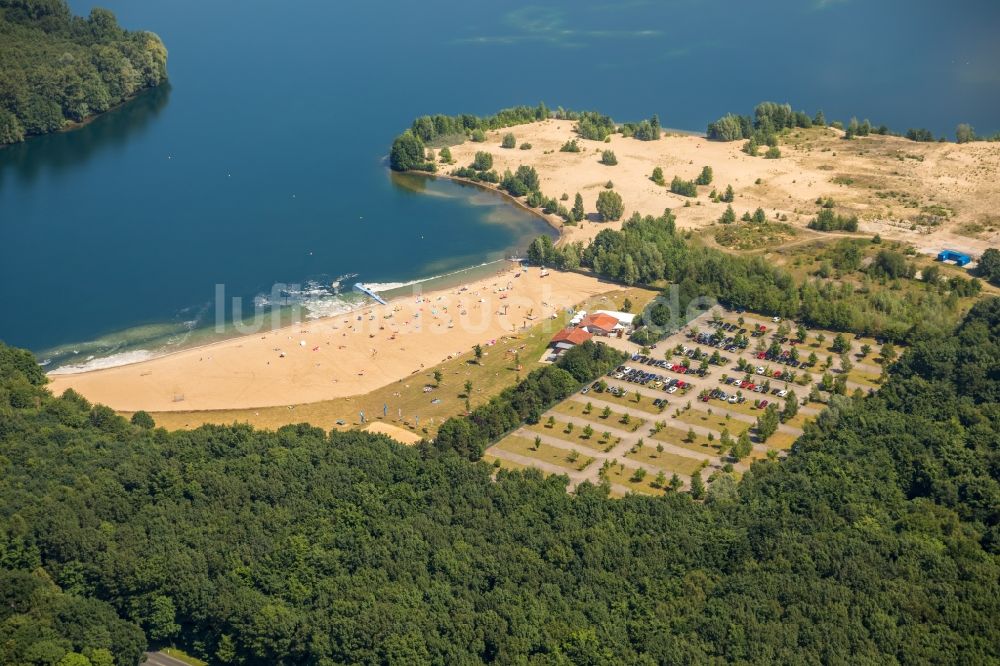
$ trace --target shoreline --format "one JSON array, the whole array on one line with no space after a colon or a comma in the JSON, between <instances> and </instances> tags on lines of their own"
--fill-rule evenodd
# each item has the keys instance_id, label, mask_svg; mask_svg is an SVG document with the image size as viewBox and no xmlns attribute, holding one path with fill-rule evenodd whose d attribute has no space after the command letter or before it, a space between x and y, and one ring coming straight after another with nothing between
<instances>
[{"instance_id":1,"label":"shoreline","mask_svg":"<svg viewBox=\"0 0 1000 666\"><path fill-rule=\"evenodd\" d=\"M80 375L136 365L191 351L207 348L254 334L231 330L232 322L227 322L225 331L215 333L214 339L187 346L183 344L167 349L161 348L157 350L147 348L155 345L143 345L134 349L121 349L105 355L93 354L80 364L66 363L44 373L50 378ZM299 320L292 319L271 330L279 330L352 314L360 310L378 306L372 299L352 289L347 292L363 298L355 304L343 299L344 309L331 314L305 316ZM443 281L463 273L471 273L494 265L512 261L506 258L486 262L448 273L414 280L395 287L378 291L379 295L387 294L425 283ZM145 357L97 367L84 367L87 363L146 353ZM474 277L454 284L443 284L426 293L443 291L475 282L478 278ZM190 329L185 335L207 334L213 326ZM404 296L400 295L385 298L389 303ZM306 313L311 312L306 305L301 308ZM36 358L47 355L33 352ZM273 317L272 313L268 311L266 318ZM283 319L284 315L279 311L278 317ZM64 347L73 345L60 345Z\"/></svg>"},{"instance_id":2,"label":"shoreline","mask_svg":"<svg viewBox=\"0 0 1000 666\"><path fill-rule=\"evenodd\" d=\"M50 136L71 133L80 130L101 118L128 105L144 95L165 86L171 85L168 79L157 85L144 88L104 111L89 115L80 121L70 121L55 131L27 136L20 142L14 143L0 144L0 150L19 145L25 145L35 140Z\"/></svg>"},{"instance_id":3,"label":"shoreline","mask_svg":"<svg viewBox=\"0 0 1000 666\"><path fill-rule=\"evenodd\" d=\"M464 185L468 185L483 191L498 195L508 203L539 218L556 231L557 235L556 245L561 244L567 236L564 230L566 225L562 219L555 215L546 214L537 209L531 208L523 201L502 190L490 183L484 183L449 174L442 173L411 170L403 172L408 175L417 175L427 178L439 178Z\"/></svg>"},{"instance_id":4,"label":"shoreline","mask_svg":"<svg viewBox=\"0 0 1000 666\"><path fill-rule=\"evenodd\" d=\"M50 388L57 396L70 387L91 400L125 412L205 411L278 407L360 395L411 376L420 381L419 372L468 352L477 344L487 352L503 340L514 339L592 296L608 292L612 285L596 277L557 271L543 273L537 267L516 271L516 264L509 262L490 276L456 286L449 286L392 297L386 305L368 304L349 312L261 330L129 364L70 374L48 374Z\"/></svg>"}]
</instances>

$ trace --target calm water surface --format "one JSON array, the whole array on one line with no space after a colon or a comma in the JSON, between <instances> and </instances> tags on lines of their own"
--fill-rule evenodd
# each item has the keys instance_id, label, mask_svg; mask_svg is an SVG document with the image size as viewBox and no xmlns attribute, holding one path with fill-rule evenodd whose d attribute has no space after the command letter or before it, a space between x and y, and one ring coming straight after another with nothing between
<instances>
[{"instance_id":1,"label":"calm water surface","mask_svg":"<svg viewBox=\"0 0 1000 666\"><path fill-rule=\"evenodd\" d=\"M170 49L171 86L150 93L80 130L0 151L0 338L61 362L200 339L199 327L212 322L216 284L224 284L228 296L266 295L275 283L312 285L320 302L331 281L350 273L367 282L402 283L495 261L546 229L538 220L491 197L449 183L393 179L382 164L392 137L420 113L486 113L518 103L600 109L623 121L658 113L667 126L698 129L725 111L747 111L762 98L786 101L811 113L821 107L829 118L865 117L898 129L919 125L950 136L956 123L969 122L982 132L1000 130L1000 3L968 0L950 2L837 0L617 2L506 3L386 2L345 3L317 0L283 3L235 0L151 2L104 1L126 27L156 30ZM70 0L76 13L88 13L92 2Z\"/></svg>"}]
</instances>

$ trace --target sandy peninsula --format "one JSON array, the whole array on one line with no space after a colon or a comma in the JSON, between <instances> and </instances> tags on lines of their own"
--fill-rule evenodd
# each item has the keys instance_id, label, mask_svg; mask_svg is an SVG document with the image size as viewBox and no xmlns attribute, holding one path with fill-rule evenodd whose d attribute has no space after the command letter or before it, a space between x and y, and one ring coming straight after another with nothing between
<instances>
[{"instance_id":1,"label":"sandy peninsula","mask_svg":"<svg viewBox=\"0 0 1000 666\"><path fill-rule=\"evenodd\" d=\"M58 395L70 387L89 399L123 411L163 411L237 409L298 404L363 394L467 352L478 343L488 350L504 336L536 325L589 297L612 290L615 286L583 274L513 268L513 264L492 277L437 292L419 293L345 314L227 340L130 365L77 374L53 375L50 387Z\"/></svg>"},{"instance_id":2,"label":"sandy peninsula","mask_svg":"<svg viewBox=\"0 0 1000 666\"><path fill-rule=\"evenodd\" d=\"M694 135L666 134L657 141L643 141L614 134L608 142L579 139L573 121L552 119L487 133L485 143L466 142L449 148L457 165L470 165L477 150L491 152L498 173L524 164L537 168L543 193L552 197L581 194L590 220L563 229L564 241L588 241L602 229L621 225L597 221L595 200L610 180L623 199L626 219L633 213L660 215L665 208L673 209L680 228L700 229L718 220L727 204L712 202L707 196L714 187L721 193L730 184L736 195L733 206L738 215L762 207L770 218L785 216L789 224L803 226L817 214L816 198L833 197L840 213L859 215L862 231L909 242L927 253L943 246L978 253L1000 244L1000 216L994 208L1000 197L1000 143L918 143L899 137L871 135L846 142L839 130L828 128L793 130L781 138L781 159L754 158L740 151L744 141L716 142ZM713 184L700 187L697 200L677 195L649 180L655 166L662 168L667 184L676 175L692 181L705 165L713 167ZM501 138L507 131L514 133L518 145L530 143L531 149L502 149ZM614 150L618 164L609 167L600 163L601 150ZM582 150L578 153L560 152L561 145L575 137Z\"/></svg>"}]
</instances>

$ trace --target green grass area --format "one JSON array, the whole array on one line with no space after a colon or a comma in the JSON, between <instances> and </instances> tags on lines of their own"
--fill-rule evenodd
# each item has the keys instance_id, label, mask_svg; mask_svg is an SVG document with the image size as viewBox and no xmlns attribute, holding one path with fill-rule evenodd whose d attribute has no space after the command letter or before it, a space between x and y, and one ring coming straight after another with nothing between
<instances>
[{"instance_id":1,"label":"green grass area","mask_svg":"<svg viewBox=\"0 0 1000 666\"><path fill-rule=\"evenodd\" d=\"M796 235L796 231L792 226L780 222L766 221L762 223L738 221L734 223L719 225L714 234L715 241L722 246L739 250L752 250L781 244Z\"/></svg>"},{"instance_id":2,"label":"green grass area","mask_svg":"<svg viewBox=\"0 0 1000 666\"><path fill-rule=\"evenodd\" d=\"M721 433L723 429L727 429L734 438L753 425L735 418L726 419L725 415L716 410L711 414L696 408L688 410L682 411L680 415L668 420L668 425L672 420L676 428L683 428L682 424L698 426L709 428Z\"/></svg>"},{"instance_id":3,"label":"green grass area","mask_svg":"<svg viewBox=\"0 0 1000 666\"><path fill-rule=\"evenodd\" d=\"M499 462L499 467L505 469L512 471L522 471L531 467L526 465L493 455L487 451L483 456L483 460L491 465L496 466L495 462ZM539 470L544 474L546 473L543 470Z\"/></svg>"},{"instance_id":4,"label":"green grass area","mask_svg":"<svg viewBox=\"0 0 1000 666\"><path fill-rule=\"evenodd\" d=\"M848 380L869 388L877 390L881 385L878 381L880 374L874 374L866 368L859 368L854 366L848 374Z\"/></svg>"},{"instance_id":5,"label":"green grass area","mask_svg":"<svg viewBox=\"0 0 1000 666\"><path fill-rule=\"evenodd\" d=\"M495 448L553 464L568 469L583 470L593 461L593 457L587 456L582 450L575 461L571 461L572 452L542 442L536 446L535 441L517 436L509 436L496 444Z\"/></svg>"},{"instance_id":6,"label":"green grass area","mask_svg":"<svg viewBox=\"0 0 1000 666\"><path fill-rule=\"evenodd\" d=\"M689 476L701 467L703 459L688 457L666 452L657 452L655 442L646 442L644 446L636 451L627 453L626 457L642 464L646 467L661 468L669 473L674 472L683 475ZM654 476L657 469L650 469Z\"/></svg>"},{"instance_id":7,"label":"green grass area","mask_svg":"<svg viewBox=\"0 0 1000 666\"><path fill-rule=\"evenodd\" d=\"M687 430L683 424L676 423L672 420L667 420L667 427L654 434L649 435L646 444L651 445L650 440L662 441L698 454L713 457L718 456L720 452L717 438L710 444L705 436L696 436L694 440L690 442L686 438Z\"/></svg>"},{"instance_id":8,"label":"green grass area","mask_svg":"<svg viewBox=\"0 0 1000 666\"><path fill-rule=\"evenodd\" d=\"M159 651L168 656L193 666L208 666L208 663L189 655L180 649L174 648L163 648Z\"/></svg>"},{"instance_id":9,"label":"green grass area","mask_svg":"<svg viewBox=\"0 0 1000 666\"><path fill-rule=\"evenodd\" d=\"M800 412L795 416L784 423L790 427L802 429L805 427L806 423L812 421L814 417L811 415Z\"/></svg>"},{"instance_id":10,"label":"green grass area","mask_svg":"<svg viewBox=\"0 0 1000 666\"><path fill-rule=\"evenodd\" d=\"M798 436L782 432L776 432L764 443L768 448L782 450L788 450L796 440Z\"/></svg>"},{"instance_id":11,"label":"green grass area","mask_svg":"<svg viewBox=\"0 0 1000 666\"><path fill-rule=\"evenodd\" d=\"M554 406L552 411L558 414L584 420L592 424L592 427L600 432L608 428L615 428L629 432L635 432L646 423L646 420L630 412L622 412L611 410L608 416L604 416L605 412L603 407L594 406L590 413L586 412L586 403L580 403L574 400L567 400ZM625 413L629 414L627 424L622 421ZM543 418L543 423L547 421L547 418Z\"/></svg>"},{"instance_id":12,"label":"green grass area","mask_svg":"<svg viewBox=\"0 0 1000 666\"><path fill-rule=\"evenodd\" d=\"M557 420L552 428L547 425L547 419L540 423L528 426L527 430L563 440L574 446L584 447L595 452L603 452L620 443L621 438L613 436L609 439L603 438L603 431L595 428L593 434L588 438L583 436L583 427L575 424L571 432L567 432L568 422Z\"/></svg>"},{"instance_id":13,"label":"green grass area","mask_svg":"<svg viewBox=\"0 0 1000 666\"><path fill-rule=\"evenodd\" d=\"M629 467L623 467L620 465L609 466L602 477L611 483L626 487L633 492L649 495L662 495L666 491L654 488L650 485L656 476L656 470L648 470L645 478L641 481L632 481L635 470ZM667 476L669 482L669 473Z\"/></svg>"}]
</instances>

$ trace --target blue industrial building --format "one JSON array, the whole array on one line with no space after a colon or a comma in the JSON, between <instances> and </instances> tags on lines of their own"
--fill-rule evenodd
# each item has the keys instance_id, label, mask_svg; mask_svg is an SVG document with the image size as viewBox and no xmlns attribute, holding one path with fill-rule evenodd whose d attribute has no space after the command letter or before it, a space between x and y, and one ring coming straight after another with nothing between
<instances>
[{"instance_id":1,"label":"blue industrial building","mask_svg":"<svg viewBox=\"0 0 1000 666\"><path fill-rule=\"evenodd\" d=\"M937 256L938 261L946 262L947 261L954 261L957 266L963 267L972 261L972 259L969 255L952 250L946 250L941 251Z\"/></svg>"}]
</instances>

